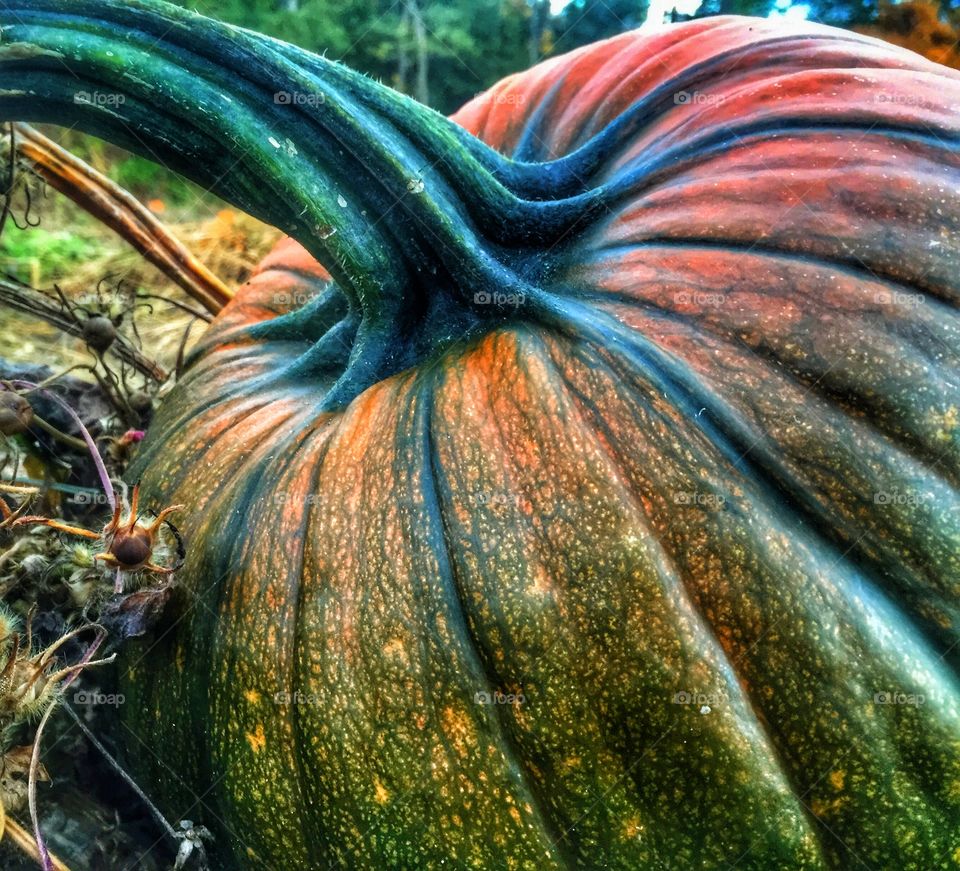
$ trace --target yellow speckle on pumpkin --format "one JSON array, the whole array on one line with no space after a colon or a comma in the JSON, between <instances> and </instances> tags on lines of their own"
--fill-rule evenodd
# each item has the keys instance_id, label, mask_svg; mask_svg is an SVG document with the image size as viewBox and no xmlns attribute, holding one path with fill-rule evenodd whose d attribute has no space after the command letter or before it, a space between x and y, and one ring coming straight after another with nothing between
<instances>
[{"instance_id":1,"label":"yellow speckle on pumpkin","mask_svg":"<svg viewBox=\"0 0 960 871\"><path fill-rule=\"evenodd\" d=\"M519 811L516 807L512 807L508 810L511 817L518 826L521 825L522 820L521 815Z\"/></svg>"},{"instance_id":2,"label":"yellow speckle on pumpkin","mask_svg":"<svg viewBox=\"0 0 960 871\"><path fill-rule=\"evenodd\" d=\"M632 839L638 837L643 831L643 826L638 816L634 815L626 819L623 826L622 832L625 839Z\"/></svg>"},{"instance_id":3,"label":"yellow speckle on pumpkin","mask_svg":"<svg viewBox=\"0 0 960 871\"><path fill-rule=\"evenodd\" d=\"M408 660L407 652L405 646L400 638L392 638L386 642L382 648L384 655L401 663L406 664Z\"/></svg>"},{"instance_id":4,"label":"yellow speckle on pumpkin","mask_svg":"<svg viewBox=\"0 0 960 871\"><path fill-rule=\"evenodd\" d=\"M258 753L266 745L266 740L263 725L258 723L254 732L246 734L246 737L254 753Z\"/></svg>"},{"instance_id":5,"label":"yellow speckle on pumpkin","mask_svg":"<svg viewBox=\"0 0 960 871\"><path fill-rule=\"evenodd\" d=\"M377 777L374 782L374 797L376 802L381 805L385 804L389 800L390 796L389 792Z\"/></svg>"},{"instance_id":6,"label":"yellow speckle on pumpkin","mask_svg":"<svg viewBox=\"0 0 960 871\"><path fill-rule=\"evenodd\" d=\"M245 699L251 704L258 704L261 698L259 692L253 689L249 689L244 692Z\"/></svg>"},{"instance_id":7,"label":"yellow speckle on pumpkin","mask_svg":"<svg viewBox=\"0 0 960 871\"><path fill-rule=\"evenodd\" d=\"M814 799L811 803L810 808L814 815L819 818L835 813L845 804L848 802L849 796L842 795L832 800L818 799Z\"/></svg>"},{"instance_id":8,"label":"yellow speckle on pumpkin","mask_svg":"<svg viewBox=\"0 0 960 871\"><path fill-rule=\"evenodd\" d=\"M951 441L960 421L960 412L956 406L952 405L941 413L936 412L932 413L933 422L936 427L936 437L942 441Z\"/></svg>"},{"instance_id":9,"label":"yellow speckle on pumpkin","mask_svg":"<svg viewBox=\"0 0 960 871\"><path fill-rule=\"evenodd\" d=\"M446 706L441 713L441 728L444 735L458 755L463 758L467 755L469 748L476 742L471 721L464 711L455 709L451 706Z\"/></svg>"},{"instance_id":10,"label":"yellow speckle on pumpkin","mask_svg":"<svg viewBox=\"0 0 960 871\"><path fill-rule=\"evenodd\" d=\"M829 780L833 787L838 790L842 790L844 786L845 775L845 771L841 770L835 770L830 773Z\"/></svg>"}]
</instances>

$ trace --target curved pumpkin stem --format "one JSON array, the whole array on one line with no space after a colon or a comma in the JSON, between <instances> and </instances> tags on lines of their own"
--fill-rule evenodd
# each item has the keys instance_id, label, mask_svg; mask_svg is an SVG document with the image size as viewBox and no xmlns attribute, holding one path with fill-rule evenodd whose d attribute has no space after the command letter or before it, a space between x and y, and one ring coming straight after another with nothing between
<instances>
[{"instance_id":1,"label":"curved pumpkin stem","mask_svg":"<svg viewBox=\"0 0 960 871\"><path fill-rule=\"evenodd\" d=\"M208 269L138 200L111 180L27 124L15 124L13 133L16 149L32 166L33 170L52 186L116 232L162 272L211 313L216 314L231 298L230 289Z\"/></svg>"},{"instance_id":2,"label":"curved pumpkin stem","mask_svg":"<svg viewBox=\"0 0 960 871\"><path fill-rule=\"evenodd\" d=\"M278 42L154 0L119 3L87 0L12 0L0 9L0 113L3 117L71 124L162 162L300 241L330 272L349 312L329 330L354 337L342 373L325 400L329 407L341 406L371 384L498 320L516 315L516 307L487 305L490 289L522 301L527 314L550 304L536 285L537 274L556 265L543 251L599 211L599 190L553 199L524 187L524 175L441 115L339 65ZM308 306L270 325L281 338L286 330L302 337L310 325L324 321ZM304 377L332 364L332 355L324 350L292 364L282 377ZM324 334L306 336L321 344Z\"/></svg>"}]
</instances>

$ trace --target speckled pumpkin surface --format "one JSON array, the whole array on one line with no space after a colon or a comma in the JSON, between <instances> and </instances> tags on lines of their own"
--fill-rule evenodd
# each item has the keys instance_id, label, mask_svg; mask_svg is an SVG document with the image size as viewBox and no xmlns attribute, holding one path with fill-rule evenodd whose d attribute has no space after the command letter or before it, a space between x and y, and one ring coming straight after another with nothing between
<instances>
[{"instance_id":1,"label":"speckled pumpkin surface","mask_svg":"<svg viewBox=\"0 0 960 871\"><path fill-rule=\"evenodd\" d=\"M182 612L127 660L128 746L150 790L176 815L204 819L239 868L464 869L873 869L919 871L960 868L960 512L960 317L960 75L874 41L811 25L789 30L766 21L718 18L603 42L506 80L464 108L454 120L509 157L569 173L568 189L600 192L601 209L548 245L503 237L495 249L530 253L512 261L539 293L505 300L517 287L492 284L462 306L498 312L495 322L443 320L447 333L333 409L328 399L355 335L326 274L296 242L283 242L213 324L158 416L138 459L145 490L157 504L186 503L180 525L188 540ZM404 361L402 337L384 352Z\"/></svg>"}]
</instances>

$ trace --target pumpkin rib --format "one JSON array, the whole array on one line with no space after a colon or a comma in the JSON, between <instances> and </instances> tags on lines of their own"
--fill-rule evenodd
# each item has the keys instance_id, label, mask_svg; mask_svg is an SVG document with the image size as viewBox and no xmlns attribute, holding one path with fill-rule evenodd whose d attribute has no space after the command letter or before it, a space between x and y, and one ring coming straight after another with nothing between
<instances>
[{"instance_id":1,"label":"pumpkin rib","mask_svg":"<svg viewBox=\"0 0 960 871\"><path fill-rule=\"evenodd\" d=\"M568 643L571 649L584 650L591 650L590 644L586 638L582 638L579 644L573 639L568 639ZM578 625L576 624L570 626L568 620L568 631L573 632L578 631ZM486 450L495 450L493 446L486 441L484 446ZM643 516L642 514L636 518L637 522L644 526ZM618 783L623 783L625 787L628 779L622 777L618 778ZM524 354L524 359L529 359L533 353L531 352ZM450 516L451 512L450 508L445 509L445 516ZM631 865L617 865L613 867L635 867ZM517 438L516 433L511 441L512 441L515 446ZM494 421L498 418L494 413L493 417ZM541 546L548 546L544 543L541 543ZM530 751L526 754L530 757ZM640 763L635 760L632 760L638 764ZM538 341L535 337L533 341ZM563 423L567 423L566 418Z\"/></svg>"},{"instance_id":2,"label":"pumpkin rib","mask_svg":"<svg viewBox=\"0 0 960 871\"><path fill-rule=\"evenodd\" d=\"M882 397L855 396L855 403L848 394L831 386L824 372L815 378L813 373L802 373L795 370L766 346L752 347L719 330L695 324L693 317L651 304L651 308L675 323L681 323L703 335L707 333L729 346L743 349L764 362L771 377L780 376L792 381L806 392L820 397L828 406L832 404L845 414L850 415L857 409L872 411L871 402L882 402ZM857 419L854 423L872 428L893 450L940 478L953 489L960 487L960 470L950 467L936 472L950 448L946 448L936 457L929 456L929 446L911 434L896 430L886 422L883 414L869 414ZM938 363L921 349L917 349L932 366ZM722 384L721 374L735 376L734 370L726 373L717 373L716 383ZM639 302L633 299L633 306Z\"/></svg>"},{"instance_id":3,"label":"pumpkin rib","mask_svg":"<svg viewBox=\"0 0 960 871\"><path fill-rule=\"evenodd\" d=\"M294 731L293 752L300 775L299 784L311 784L311 763L308 754L311 743L310 736L298 715L299 705L293 705L291 718ZM328 451L336 437L343 418L339 414L330 418L329 433L325 427L325 444L312 472L311 493L319 493L319 484ZM329 839L318 825L310 825L309 816L304 827L304 841L311 864L315 865L321 859L317 851L322 843L326 853L333 853L328 845ZM290 654L293 674L302 670L302 644L303 632L298 630L294 634L293 644ZM301 573L306 551L305 542L309 540L309 532L314 522L313 510L304 512L300 540ZM302 626L305 614L301 608L302 582L296 585L296 592L292 608L298 627ZM294 693L300 688L291 683L289 692ZM323 856L323 862L331 867L333 863L328 863L329 856ZM290 463L297 459L292 453Z\"/></svg>"},{"instance_id":4,"label":"pumpkin rib","mask_svg":"<svg viewBox=\"0 0 960 871\"><path fill-rule=\"evenodd\" d=\"M254 686L240 686L239 656L250 656L249 648L235 636L218 636L214 628L227 620L238 627L248 626L247 610L251 605L250 597L261 595L250 588L243 595L232 564L249 565L252 547L279 548L276 527L272 535L258 540L247 535L231 535L229 524L271 508L260 500L273 477L297 468L302 455L296 447L310 441L319 442L324 453L336 418L324 426L310 428L294 427L278 443L271 436L288 428L290 422L304 417L304 411L291 407L288 417L271 420L271 428L246 447L233 469L219 477L217 492L204 512L208 526L223 519L224 504L234 506L221 528L213 524L224 544L215 555L221 571L233 579L233 583L219 585L211 598L209 587L205 592L210 600L202 603L214 617L201 633L206 637L199 649L209 646L204 658L216 666L203 670L202 683L196 681L192 691L209 700L213 728L200 729L209 746L202 754L208 761L209 782L216 781L218 810L229 809L229 829L244 831L247 839L262 832L241 825L236 818L236 798L250 802L250 790L231 788L237 776L237 759L223 766L224 749L234 753L244 744L242 732L232 737L228 729L238 722L237 713L247 705L246 690L274 699L281 686L263 686L263 671ZM279 790L286 800L290 789L299 792L302 779L289 784L289 778L264 777L258 791ZM290 630L292 644L285 657L293 696L298 667L295 656L296 631ZM262 644L276 615L270 612L264 625L248 627L252 639ZM300 808L296 817L305 828L309 821L302 813L306 805L289 796L289 808ZM301 584L294 583L287 609L294 614ZM265 739L256 760L272 752L272 734ZM300 842L311 849L318 846L303 828ZM303 548L304 536L282 536L283 541L293 542L297 548ZM298 705L290 704L286 721L294 727ZM289 575L299 579L295 561L286 563ZM274 662L279 649L271 647L267 654ZM281 719L273 708L271 726ZM223 768L223 777L214 778L220 764ZM286 460L278 465L277 457L286 452ZM292 834L283 831L281 844ZM284 813L285 825L289 825L290 813ZM267 838L274 831L266 826ZM201 723L207 721L206 715L201 715ZM180 486L190 487L185 480Z\"/></svg>"},{"instance_id":5,"label":"pumpkin rib","mask_svg":"<svg viewBox=\"0 0 960 871\"><path fill-rule=\"evenodd\" d=\"M646 115L655 113L656 106L650 106L659 99L669 111L676 91L694 89L702 83L699 78L701 65L709 65L713 62L696 60L709 53L700 48L695 54L693 63L683 68L666 81L656 81L653 91L643 89L636 98L633 93L637 88L635 80L642 73L631 69L628 75L618 77L614 90L604 93L604 101L589 123L604 128L592 135L589 141L576 146L559 160L568 160L573 164L589 163L582 151L585 147L603 149L610 146L592 141L598 137L612 138L619 135L620 126L635 137L644 125L638 122ZM721 51L716 55L734 61L740 59L753 65L744 70L748 74L767 62L772 65L783 64L785 57L782 43L797 43L798 60L808 65L821 64L820 55L833 50L856 68L862 68L864 52L871 49L879 66L870 69L888 70L904 67L904 55L891 49L886 43L858 35L828 30L817 32L814 26L808 25L798 32L779 37L768 33L728 52ZM503 110L492 101L502 93L499 85L495 90L469 104L454 117L469 126L478 123L471 115L480 99L487 99L487 110ZM577 69L578 61L586 61L578 50L559 60L569 60L563 74L551 76L558 86L562 86L567 76ZM915 69L948 78L954 73L920 58L910 58ZM674 29L673 40L665 47L665 51L686 54L684 61L690 56L679 33L682 28L692 29L690 23ZM616 117L600 114L607 106L627 101L627 107ZM526 95L536 105L546 98L534 89ZM741 34L739 22L732 19L726 25L738 38ZM477 132L483 138L503 135L498 131L488 131L485 126ZM605 68L615 70L621 66L615 57L606 60ZM590 126L581 120L578 128L581 132L588 131ZM730 81L729 70L724 70L721 75L722 82ZM669 65L669 54L666 61L654 54L658 64ZM589 83L579 82L579 89L582 94ZM617 97L621 91L630 96L623 101ZM602 44L610 45L620 39L615 37ZM624 52L630 52L629 41L625 40ZM576 99L568 109L568 113L575 111ZM719 34L723 25L717 23L714 30ZM807 60L803 56L804 50L812 55ZM843 53L849 44L851 53ZM816 54L810 47L816 46Z\"/></svg>"},{"instance_id":6,"label":"pumpkin rib","mask_svg":"<svg viewBox=\"0 0 960 871\"><path fill-rule=\"evenodd\" d=\"M770 123L748 122L742 127L725 127L716 131L711 131L699 141L683 141L674 149L636 158L636 164L620 170L607 185L609 189L603 191L605 205L612 210L618 208L622 202L633 202L638 196L657 192L665 182L683 170L695 168L719 156L725 156L733 149L743 148L755 141L761 143L773 137L828 133L840 135L856 133L865 138L872 135L885 135L890 139L900 138L907 142L932 145L937 143L941 144L946 135L917 133L906 128L884 127L874 123L861 125L816 123L800 118L797 124L784 123L783 118ZM731 146L731 136L737 141Z\"/></svg>"},{"instance_id":7,"label":"pumpkin rib","mask_svg":"<svg viewBox=\"0 0 960 871\"><path fill-rule=\"evenodd\" d=\"M937 649L930 643L926 634L917 627L912 615L905 615L902 609L897 608L893 601L885 591L879 595L887 614L887 626L903 626L905 616L907 625L913 627L912 635L915 642L920 644L918 651L926 656L927 661L940 668L944 666L937 655ZM605 430L606 426L603 414L596 410L595 425L598 430ZM831 562L835 565L842 559L846 558L845 554L837 557L833 548L828 545L828 552L831 556ZM923 780L918 769L916 785L926 793L932 795ZM870 573L862 574L863 579L870 582L874 581ZM618 440L612 439L608 436L604 443L616 444ZM763 716L764 722L769 723L769 718L759 712L757 716ZM942 798L938 795L936 804L942 805ZM614 377L613 382L621 383L622 378ZM560 375L566 380L564 370L560 369ZM584 408L588 410L592 404L588 401ZM580 395L574 386L570 385L577 395ZM680 572L680 576L685 578L685 573ZM952 686L956 692L956 683ZM740 668L736 668L737 673L740 673ZM801 526L795 528L800 531ZM777 504L775 501L768 504Z\"/></svg>"},{"instance_id":8,"label":"pumpkin rib","mask_svg":"<svg viewBox=\"0 0 960 871\"><path fill-rule=\"evenodd\" d=\"M857 409L876 412L863 417L864 421L891 442L898 451L931 470L940 465L949 451L948 446L935 457L930 456L931 444L921 434L899 428L909 421L886 419L891 408L882 395L865 393L852 394L846 389L835 386L829 376L833 369L801 371L795 368L794 361L780 356L775 348L762 344L755 346L744 343L732 328L724 324L716 323L695 313L689 314L648 299L631 295L628 291L598 291L589 297L581 297L597 304L612 316L618 317L609 307L617 305L643 310L673 324L681 324L700 335L709 335L732 348L740 348L770 364L770 372L788 377L801 387L843 408L848 414ZM946 372L944 361L934 356L931 347L924 347L911 340L911 336L903 335L903 343L931 366ZM936 474L956 489L960 485L960 470L952 464ZM939 337L926 333L932 339L931 345L954 353L954 349L945 344ZM690 283L677 279L675 283L678 288L690 288ZM942 300L931 295L929 303L942 304ZM940 386L956 388L956 383L945 381ZM838 310L837 314L849 314L848 310ZM891 283L877 277L877 283ZM797 287L790 291L797 294Z\"/></svg>"},{"instance_id":9,"label":"pumpkin rib","mask_svg":"<svg viewBox=\"0 0 960 871\"><path fill-rule=\"evenodd\" d=\"M597 261L633 254L646 249L681 249L718 250L798 263L808 263L820 269L842 272L860 280L887 285L897 291L914 292L921 289L928 298L924 304L943 306L954 317L960 308L960 299L943 295L942 288L919 286L910 281L873 269L856 256L844 261L785 247L767 245L761 242L752 243L706 237L651 236L634 242L615 242L593 248L588 259L577 262L576 266L593 266ZM581 299L598 301L615 300L631 306L639 302L624 291L615 293L599 288L563 294L561 290L556 291L558 295L577 296Z\"/></svg>"},{"instance_id":10,"label":"pumpkin rib","mask_svg":"<svg viewBox=\"0 0 960 871\"><path fill-rule=\"evenodd\" d=\"M829 375L836 367L825 370L812 367L803 371L796 369L796 361L785 357L773 346L746 344L737 334L736 325L730 325L701 316L694 322L694 316L657 304L655 300L633 297L627 292L609 294L612 302L623 302L630 308L648 308L663 316L669 323L682 324L702 336L712 336L729 347L737 347L784 368L780 374L789 377L808 390L835 401L846 409L852 401L857 408L869 410L876 405L877 414L869 415L864 420L897 445L897 449L929 469L933 469L942 462L950 448L931 441L932 435L903 428L911 422L904 419L904 410L888 420L883 410L883 398L878 395L873 398L868 394L852 394L840 385L834 385ZM911 348L923 360L943 371L956 371L944 369L944 362L931 356L931 348L918 344L910 334L904 334L901 341L904 349ZM937 473L955 488L959 472L953 463ZM943 340L938 336L925 333L932 348L939 348ZM736 377L736 372L728 372L729 377ZM941 387L953 386L944 381ZM798 288L792 288L790 293L796 293ZM841 312L854 317L853 312ZM617 316L616 311L610 311L611 316ZM953 350L945 345L941 346L946 350Z\"/></svg>"},{"instance_id":11,"label":"pumpkin rib","mask_svg":"<svg viewBox=\"0 0 960 871\"><path fill-rule=\"evenodd\" d=\"M629 485L629 477L612 445L612 435L605 422L601 410L571 382L552 354L546 352L544 356L577 409L581 432L588 433L607 458L613 477L622 484L623 491L638 520L643 521L646 516L642 499ZM739 687L740 696L751 716L751 721L756 731L762 738L764 749L774 760L776 769L785 774L784 780L788 790L795 801L797 814L806 821L807 828L816 840L818 855L825 868L827 852L823 844L823 825L803 800L796 774L787 764L773 730L754 694L741 683ZM664 555L683 591L684 600L698 620L700 629L711 641L713 647L732 674L739 675L741 671L722 643L713 623L698 604L691 588L690 580L671 554L664 549ZM744 859L742 854L732 864L737 865ZM651 536L654 531L648 526Z\"/></svg>"},{"instance_id":12,"label":"pumpkin rib","mask_svg":"<svg viewBox=\"0 0 960 871\"><path fill-rule=\"evenodd\" d=\"M276 403L273 399L257 396L257 391L238 379L232 387L225 390L214 400L205 405L182 407L172 421L165 418L158 422L163 428L155 427L156 440L139 452L137 458L137 469L144 469L164 460L170 449L167 441L176 437L181 427L189 425L208 430L217 435L244 425L257 415L263 414ZM241 409L228 408L241 402ZM279 431L282 422L274 428ZM193 376L200 374L194 369Z\"/></svg>"},{"instance_id":13,"label":"pumpkin rib","mask_svg":"<svg viewBox=\"0 0 960 871\"><path fill-rule=\"evenodd\" d=\"M832 518L826 515L818 501L814 499L809 486L775 454L763 452L775 460L774 464L754 462L749 456L760 443L755 443L737 459L755 470L752 479L766 483L769 502L787 504L798 517L797 529L805 525L813 529L825 547L842 559L855 563L859 571L886 597L892 598L906 594L913 598L913 590L902 584L894 586L882 579L888 569L886 559L894 556L894 552L873 556L863 551L859 544L867 533L855 538L857 528L851 519L835 513ZM948 637L946 641L933 634L934 626L929 619L921 620L919 614L909 611L902 614L914 628L917 635L925 639L932 654L937 653L947 643L960 643L960 635ZM923 554L917 553L914 558L916 562L908 561L908 554L900 554L901 560L912 567L917 578L936 585L934 591L945 596L953 591L939 583L934 567L923 561ZM621 370L621 379L635 378L636 372ZM944 660L960 676L960 661L954 663ZM850 538L840 537L839 532L846 529ZM615 372L620 363L611 360ZM703 384L705 390L712 390L711 385ZM941 659L947 654L939 653Z\"/></svg>"},{"instance_id":14,"label":"pumpkin rib","mask_svg":"<svg viewBox=\"0 0 960 871\"><path fill-rule=\"evenodd\" d=\"M485 676L488 689L498 689L500 683L469 625L465 603L465 590L456 570L451 554L450 534L437 482L437 475L441 465L434 446L433 411L432 395L439 376L434 372L421 388L423 403L420 425L424 445L423 456L427 458L423 465L423 492L429 510L436 517L439 540L435 548L440 569L439 573L458 621L458 632L472 656L478 673ZM577 864L566 842L565 835L560 833L545 807L544 797L530 777L522 761L522 754L498 705L489 705L492 713L488 721L495 725L497 735L503 739L501 747L532 806L534 819L544 832L559 868L573 869Z\"/></svg>"},{"instance_id":15,"label":"pumpkin rib","mask_svg":"<svg viewBox=\"0 0 960 871\"><path fill-rule=\"evenodd\" d=\"M623 376L630 378L641 372L649 378L653 371L641 357L630 360L627 350L631 345L645 357L647 347L653 351L660 369L659 384L677 408L687 407L692 418L696 407L708 409L714 423L697 415L703 432L735 467L745 465L753 469L757 480L765 481L772 493L778 494L790 504L822 534L826 534L831 548L845 545L842 539L837 540L835 531L816 505L807 489L791 470L786 467L777 452L769 449L766 443L753 438L734 408L681 359L657 347L656 343L645 338L641 341L637 333L622 327L617 321L612 321L613 333L619 336L624 346L618 351L627 370L621 370ZM918 624L918 633L929 639L930 626ZM581 314L577 322L585 324L588 316ZM589 339L603 348L606 343ZM881 570L877 565L870 574ZM570 335L570 330L563 330L563 334ZM931 649L937 648L931 641Z\"/></svg>"},{"instance_id":16,"label":"pumpkin rib","mask_svg":"<svg viewBox=\"0 0 960 871\"><path fill-rule=\"evenodd\" d=\"M829 269L846 273L863 280L883 283L910 293L921 291L933 301L949 309L953 315L960 307L960 291L956 299L944 294L944 288L933 285L916 284L865 264L861 258L854 256L847 260L835 259L784 247L770 245L760 242L750 243L729 239L718 239L707 237L650 236L641 241L615 244L595 249L598 258L629 254L643 248L713 249L793 261L799 263L808 263L822 269ZM606 298L606 291L595 291L596 298ZM566 295L557 289L557 295Z\"/></svg>"},{"instance_id":17,"label":"pumpkin rib","mask_svg":"<svg viewBox=\"0 0 960 871\"><path fill-rule=\"evenodd\" d=\"M796 41L799 53L806 49L811 41L823 41L825 49L837 46L844 41L833 35L821 35L811 39L792 36L765 40L761 48L755 42L717 55L685 68L643 95L613 120L592 119L582 132L588 134L591 126L601 128L574 151L557 160L569 160L572 165L581 160L589 165L595 160L598 166L605 160L614 162L618 147L634 149L636 139L650 123L662 119L662 111L676 105L674 98L678 91L697 91L700 85L717 84L714 74L718 74L723 84L724 95L726 99L740 92L735 88L731 90L729 84L734 79L731 71L737 61L744 61L743 75L748 79L741 87L748 88L756 84L753 78L766 68L782 70L790 52L773 54L778 45L785 50ZM635 87L632 78L640 75L636 72L621 79L608 99L615 103L618 90L629 92ZM558 99L563 80L558 79L554 99ZM615 59L609 63L615 68ZM849 56L852 64L856 58ZM765 85L772 80L764 79ZM847 69L839 66L838 71Z\"/></svg>"},{"instance_id":18,"label":"pumpkin rib","mask_svg":"<svg viewBox=\"0 0 960 871\"><path fill-rule=\"evenodd\" d=\"M425 468L428 481L425 492L429 497L442 532L443 566L442 576L449 591L450 601L455 602L462 633L478 665L479 672L485 676L487 689L496 689L503 685L491 662L488 654L470 626L465 587L452 555L451 531L447 518L452 508L445 509L438 482L443 466L435 445L434 393L441 380L449 376L442 372L440 362L431 374L427 390L427 422L424 428L424 436L427 442L424 453L429 458ZM507 750L512 769L516 771L525 792L529 796L535 815L561 867L572 869L578 865L576 856L580 851L576 842L571 843L570 835L572 828L562 832L547 808L546 794L537 786L522 762L523 755L501 706L495 704L489 706L492 710L489 720L494 722ZM504 433L500 430L501 445L506 443Z\"/></svg>"}]
</instances>

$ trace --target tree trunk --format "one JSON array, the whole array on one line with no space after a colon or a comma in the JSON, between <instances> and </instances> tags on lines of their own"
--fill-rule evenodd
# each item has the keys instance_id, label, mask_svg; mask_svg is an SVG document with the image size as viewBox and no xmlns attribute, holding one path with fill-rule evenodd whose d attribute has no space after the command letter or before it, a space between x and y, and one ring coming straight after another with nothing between
<instances>
[{"instance_id":1,"label":"tree trunk","mask_svg":"<svg viewBox=\"0 0 960 871\"><path fill-rule=\"evenodd\" d=\"M418 0L406 0L405 6L410 20L416 53L416 75L413 95L417 100L425 105L429 105L429 89L428 84L429 58L426 29L424 23L422 13Z\"/></svg>"},{"instance_id":2,"label":"tree trunk","mask_svg":"<svg viewBox=\"0 0 960 871\"><path fill-rule=\"evenodd\" d=\"M549 20L550 10L549 0L534 0L531 10L528 47L529 63L531 67L540 60L543 43L543 37Z\"/></svg>"},{"instance_id":3,"label":"tree trunk","mask_svg":"<svg viewBox=\"0 0 960 871\"><path fill-rule=\"evenodd\" d=\"M408 93L408 83L410 63L407 38L407 34L410 27L408 8L405 4L401 12L399 31L397 73L397 88L403 93Z\"/></svg>"}]
</instances>

